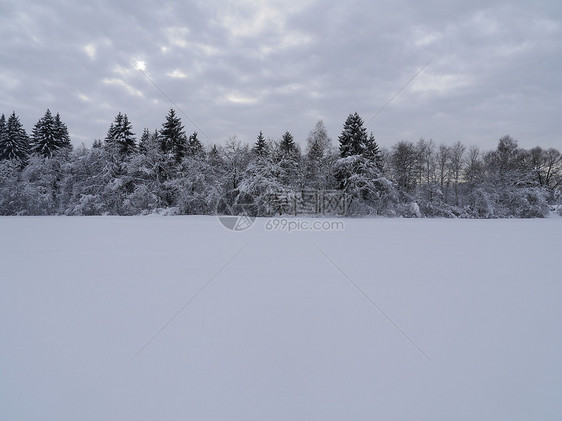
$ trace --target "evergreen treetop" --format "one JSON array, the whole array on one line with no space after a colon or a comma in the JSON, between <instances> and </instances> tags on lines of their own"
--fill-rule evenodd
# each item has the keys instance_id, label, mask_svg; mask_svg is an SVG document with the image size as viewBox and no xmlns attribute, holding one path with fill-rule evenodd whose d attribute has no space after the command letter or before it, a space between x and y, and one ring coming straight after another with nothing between
<instances>
[{"instance_id":1,"label":"evergreen treetop","mask_svg":"<svg viewBox=\"0 0 562 421\"><path fill-rule=\"evenodd\" d=\"M4 134L0 140L0 160L4 160L4 159L17 161L21 163L25 163L29 154L29 139L26 132L14 111L9 117L5 126Z\"/></svg>"},{"instance_id":2,"label":"evergreen treetop","mask_svg":"<svg viewBox=\"0 0 562 421\"><path fill-rule=\"evenodd\" d=\"M258 156L266 156L268 153L268 146L264 136L263 135L262 131L260 131L255 144L253 148L253 153Z\"/></svg>"},{"instance_id":3,"label":"evergreen treetop","mask_svg":"<svg viewBox=\"0 0 562 421\"><path fill-rule=\"evenodd\" d=\"M142 154L146 151L146 147L150 139L151 134L148 128L144 128L141 136L139 142L139 150Z\"/></svg>"},{"instance_id":4,"label":"evergreen treetop","mask_svg":"<svg viewBox=\"0 0 562 421\"><path fill-rule=\"evenodd\" d=\"M54 119L49 109L47 109L44 116L37 122L33 129L30 144L30 148L31 152L46 158L49 158L62 149L72 149L67 127L61 120L60 115L57 113Z\"/></svg>"},{"instance_id":5,"label":"evergreen treetop","mask_svg":"<svg viewBox=\"0 0 562 421\"><path fill-rule=\"evenodd\" d=\"M371 132L365 144L365 148L363 152L363 156L369 161L375 164L379 170L382 170L382 155L377 144L374 136L372 132Z\"/></svg>"},{"instance_id":6,"label":"evergreen treetop","mask_svg":"<svg viewBox=\"0 0 562 421\"><path fill-rule=\"evenodd\" d=\"M178 163L185 156L187 145L186 146L187 140L186 135L180 118L176 116L175 110L170 109L165 121L162 125L162 128L159 133L160 146L163 153L173 156Z\"/></svg>"},{"instance_id":7,"label":"evergreen treetop","mask_svg":"<svg viewBox=\"0 0 562 421\"><path fill-rule=\"evenodd\" d=\"M187 144L187 151L186 151L188 156L196 156L201 155L204 153L204 149L202 144L198 138L198 134L197 132L193 132L193 134L189 136L189 138Z\"/></svg>"},{"instance_id":8,"label":"evergreen treetop","mask_svg":"<svg viewBox=\"0 0 562 421\"><path fill-rule=\"evenodd\" d=\"M72 146L67 126L61 119L60 115L57 111L55 118L55 136L58 141L59 149L64 148L72 149Z\"/></svg>"},{"instance_id":9,"label":"evergreen treetop","mask_svg":"<svg viewBox=\"0 0 562 421\"><path fill-rule=\"evenodd\" d=\"M110 126L105 141L107 145L115 145L121 153L126 155L130 154L136 150L136 142L135 135L132 131L132 125L128 119L127 114L122 114L120 111L115 118L114 122Z\"/></svg>"},{"instance_id":10,"label":"evergreen treetop","mask_svg":"<svg viewBox=\"0 0 562 421\"><path fill-rule=\"evenodd\" d=\"M294 139L291 133L287 131L282 137L279 144L279 148L282 155L288 155L293 153L296 152L296 146L294 140Z\"/></svg>"},{"instance_id":11,"label":"evergreen treetop","mask_svg":"<svg viewBox=\"0 0 562 421\"><path fill-rule=\"evenodd\" d=\"M350 114L346 120L341 134L338 139L340 143L340 156L343 158L355 155L362 155L366 147L368 140L366 128L363 127L363 121L356 111L354 114Z\"/></svg>"}]
</instances>

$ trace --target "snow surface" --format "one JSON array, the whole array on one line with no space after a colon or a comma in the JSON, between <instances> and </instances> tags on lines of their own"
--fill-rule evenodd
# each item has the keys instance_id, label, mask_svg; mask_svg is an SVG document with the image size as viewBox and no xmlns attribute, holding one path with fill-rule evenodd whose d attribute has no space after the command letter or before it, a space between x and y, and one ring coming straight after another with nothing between
<instances>
[{"instance_id":1,"label":"snow surface","mask_svg":"<svg viewBox=\"0 0 562 421\"><path fill-rule=\"evenodd\" d=\"M562 218L531 220L345 219L345 232L265 232L263 218L247 232L228 232L212 217L0 217L0 420L168 420L562 420L562 283L561 268ZM238 255L131 362L131 358L239 251ZM392 323L353 285L352 280L391 318Z\"/></svg>"}]
</instances>

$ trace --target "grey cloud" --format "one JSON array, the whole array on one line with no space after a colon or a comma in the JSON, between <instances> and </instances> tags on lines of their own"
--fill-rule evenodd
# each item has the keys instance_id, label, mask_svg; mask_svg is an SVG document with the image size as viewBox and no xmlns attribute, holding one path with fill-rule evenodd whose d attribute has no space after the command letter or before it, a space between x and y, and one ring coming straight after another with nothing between
<instances>
[{"instance_id":1,"label":"grey cloud","mask_svg":"<svg viewBox=\"0 0 562 421\"><path fill-rule=\"evenodd\" d=\"M367 121L431 57L434 61L368 126L385 147L401 139L424 137L448 143L458 140L491 148L500 136L510 133L524 146L559 146L562 128L558 114L562 107L560 73L562 65L562 7L547 1L530 4L522 1L501 3L477 2L350 1L345 3L332 1L287 2L255 0L251 2L194 1L177 3L95 1L91 4L61 0L47 4L35 2L8 2L0 18L0 33L5 41L0 56L1 112L18 111L28 131L46 108L61 112L70 129L75 143L103 137L117 111L127 112L138 135L144 127L159 128L171 104L133 64L144 62L146 74L218 144L233 134L252 142L260 129L268 136L277 137L289 129L301 143L319 118L323 118L332 137L336 138L348 113L358 111ZM184 118L187 131L197 129Z\"/></svg>"}]
</instances>

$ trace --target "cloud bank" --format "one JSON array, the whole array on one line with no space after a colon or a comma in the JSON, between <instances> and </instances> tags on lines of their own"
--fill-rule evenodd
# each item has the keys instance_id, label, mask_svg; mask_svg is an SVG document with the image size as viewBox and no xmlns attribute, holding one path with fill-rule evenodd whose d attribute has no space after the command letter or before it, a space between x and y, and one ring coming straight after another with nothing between
<instances>
[{"instance_id":1,"label":"cloud bank","mask_svg":"<svg viewBox=\"0 0 562 421\"><path fill-rule=\"evenodd\" d=\"M117 112L127 113L138 136L144 128L159 129L169 108L178 107L187 131L200 131L207 143L221 143L232 135L252 143L261 129L267 137L278 138L288 129L301 144L318 119L323 119L332 138L336 139L348 114L357 110L367 122L428 60L432 61L369 125L381 146L389 146L400 140L432 139L438 143L452 143L458 140L490 150L504 134L511 134L524 148L538 145L560 147L562 143L562 81L562 4L547 1L469 2L360 1L271 0L163 2L125 0L118 3L102 0L86 3L63 0L47 2L18 2L10 0L0 5L0 32L3 42L0 51L0 113L18 112L28 132L47 108L62 114L75 144L103 137Z\"/></svg>"}]
</instances>

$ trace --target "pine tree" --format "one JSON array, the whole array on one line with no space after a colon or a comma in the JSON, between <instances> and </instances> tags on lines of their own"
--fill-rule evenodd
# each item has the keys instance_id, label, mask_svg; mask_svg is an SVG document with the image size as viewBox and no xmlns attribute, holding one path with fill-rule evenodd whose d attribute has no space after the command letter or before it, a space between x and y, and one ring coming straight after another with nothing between
<instances>
[{"instance_id":1,"label":"pine tree","mask_svg":"<svg viewBox=\"0 0 562 421\"><path fill-rule=\"evenodd\" d=\"M278 145L277 153L275 159L278 163L279 172L278 174L280 183L287 188L302 188L302 178L300 172L300 150L295 143L292 135L287 131L282 137Z\"/></svg>"},{"instance_id":2,"label":"pine tree","mask_svg":"<svg viewBox=\"0 0 562 421\"><path fill-rule=\"evenodd\" d=\"M139 143L139 151L143 154L147 152L147 151L149 147L149 144L151 148L153 144L157 144L159 147L159 134L158 130L154 130L154 132L150 133L149 129L145 128L142 136Z\"/></svg>"},{"instance_id":3,"label":"pine tree","mask_svg":"<svg viewBox=\"0 0 562 421\"><path fill-rule=\"evenodd\" d=\"M32 134L30 142L30 152L46 157L51 157L57 148L54 130L54 120L49 109L47 109L44 116L37 122L32 131Z\"/></svg>"},{"instance_id":4,"label":"pine tree","mask_svg":"<svg viewBox=\"0 0 562 421\"><path fill-rule=\"evenodd\" d=\"M268 146L266 141L263 135L262 131L260 131L256 142L252 151L256 156L261 157L266 156L268 153Z\"/></svg>"},{"instance_id":5,"label":"pine tree","mask_svg":"<svg viewBox=\"0 0 562 421\"><path fill-rule=\"evenodd\" d=\"M374 136L372 132L371 132L365 144L365 148L363 152L363 156L368 160L376 165L379 170L382 171L382 155L377 144Z\"/></svg>"},{"instance_id":6,"label":"pine tree","mask_svg":"<svg viewBox=\"0 0 562 421\"><path fill-rule=\"evenodd\" d=\"M112 144L115 142L114 141L116 130L115 124L113 122L111 123L104 141L106 145Z\"/></svg>"},{"instance_id":7,"label":"pine tree","mask_svg":"<svg viewBox=\"0 0 562 421\"><path fill-rule=\"evenodd\" d=\"M120 135L118 139L119 145L120 143L122 153L129 154L133 153L136 149L136 140L135 135L132 131L132 125L128 119L128 115L124 113Z\"/></svg>"},{"instance_id":8,"label":"pine tree","mask_svg":"<svg viewBox=\"0 0 562 421\"><path fill-rule=\"evenodd\" d=\"M343 158L355 155L362 155L366 147L368 140L367 132L363 125L363 121L357 112L353 114L350 114L346 120L342 133L339 137L340 147L340 156Z\"/></svg>"},{"instance_id":9,"label":"pine tree","mask_svg":"<svg viewBox=\"0 0 562 421\"><path fill-rule=\"evenodd\" d=\"M340 143L340 157L334 165L334 177L339 185L339 189L343 190L359 201L360 206L366 205L370 209L369 212L376 211L377 203L386 189L388 182L381 175L382 164L379 150L373 135L369 136L358 113L348 115L339 139Z\"/></svg>"},{"instance_id":10,"label":"pine tree","mask_svg":"<svg viewBox=\"0 0 562 421\"><path fill-rule=\"evenodd\" d=\"M71 150L72 146L70 138L66 124L62 121L59 113L57 113L55 117L55 136L60 149L66 149Z\"/></svg>"},{"instance_id":11,"label":"pine tree","mask_svg":"<svg viewBox=\"0 0 562 421\"><path fill-rule=\"evenodd\" d=\"M21 163L25 163L29 154L29 139L25 130L14 111L8 119L6 126L4 135L2 137L0 145L0 160L8 159L17 161Z\"/></svg>"},{"instance_id":12,"label":"pine tree","mask_svg":"<svg viewBox=\"0 0 562 421\"><path fill-rule=\"evenodd\" d=\"M107 146L115 143L118 133L119 132L122 125L123 116L121 112L119 112L116 116L114 120L115 121L111 123L109 128L105 139L104 140Z\"/></svg>"},{"instance_id":13,"label":"pine tree","mask_svg":"<svg viewBox=\"0 0 562 421\"><path fill-rule=\"evenodd\" d=\"M186 149L187 156L199 156L203 154L204 153L204 149L202 144L197 137L198 133L197 132L193 132L193 134L189 136L189 138L187 144L187 151Z\"/></svg>"},{"instance_id":14,"label":"pine tree","mask_svg":"<svg viewBox=\"0 0 562 421\"><path fill-rule=\"evenodd\" d=\"M135 135L132 131L132 126L128 119L127 114L122 114L120 111L115 118L114 122L110 126L105 141L107 146L114 146L118 148L119 152L125 155L129 155L136 150L136 142Z\"/></svg>"},{"instance_id":15,"label":"pine tree","mask_svg":"<svg viewBox=\"0 0 562 421\"><path fill-rule=\"evenodd\" d=\"M150 139L151 134L148 128L144 128L141 137L139 141L139 150L142 154L146 152L146 147Z\"/></svg>"},{"instance_id":16,"label":"pine tree","mask_svg":"<svg viewBox=\"0 0 562 421\"><path fill-rule=\"evenodd\" d=\"M279 144L279 148L282 155L289 155L295 152L296 152L296 146L292 134L287 131L282 137L281 140Z\"/></svg>"},{"instance_id":17,"label":"pine tree","mask_svg":"<svg viewBox=\"0 0 562 421\"><path fill-rule=\"evenodd\" d=\"M186 151L186 145L187 141L184 127L181 123L181 119L177 117L174 110L171 109L166 117L166 121L162 124L162 128L159 133L160 146L162 151L163 152L175 158L176 162L180 162L185 155Z\"/></svg>"},{"instance_id":18,"label":"pine tree","mask_svg":"<svg viewBox=\"0 0 562 421\"><path fill-rule=\"evenodd\" d=\"M2 113L0 117L0 148L6 142L7 136L7 128L5 115ZM0 159L2 159L1 156L1 148L0 151Z\"/></svg>"}]
</instances>

